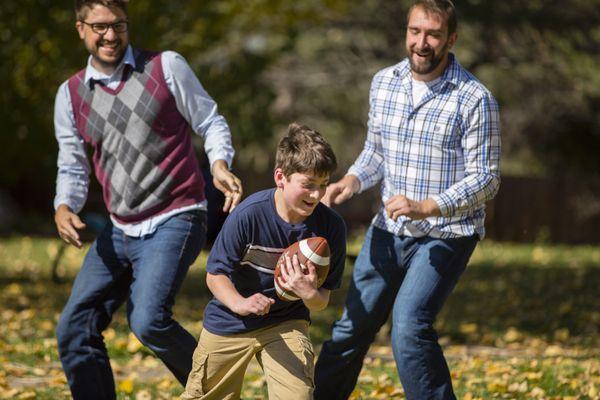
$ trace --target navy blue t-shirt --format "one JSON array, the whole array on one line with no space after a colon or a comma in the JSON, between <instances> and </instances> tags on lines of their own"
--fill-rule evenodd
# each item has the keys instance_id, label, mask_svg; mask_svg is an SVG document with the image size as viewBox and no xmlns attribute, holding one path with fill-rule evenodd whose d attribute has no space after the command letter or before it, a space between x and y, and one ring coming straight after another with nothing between
<instances>
[{"instance_id":1,"label":"navy blue t-shirt","mask_svg":"<svg viewBox=\"0 0 600 400\"><path fill-rule=\"evenodd\" d=\"M258 292L277 301L270 308L269 313L263 316L254 315L242 316L235 313L214 297L208 304L204 311L203 327L212 333L221 335L247 332L292 319L302 319L310 321L309 311L302 301L282 301L276 296L274 286L274 272L277 260L284 250L293 243L309 237L322 236L328 241L331 253L329 273L322 287L332 290L340 286L346 255L346 228L342 218L333 210L319 203L311 215L301 223L291 224L285 221L277 214L274 199L275 188L254 193L238 205L226 220L211 250L206 268L208 273L225 275L230 278L238 292L244 297L248 297Z\"/></svg>"}]
</instances>

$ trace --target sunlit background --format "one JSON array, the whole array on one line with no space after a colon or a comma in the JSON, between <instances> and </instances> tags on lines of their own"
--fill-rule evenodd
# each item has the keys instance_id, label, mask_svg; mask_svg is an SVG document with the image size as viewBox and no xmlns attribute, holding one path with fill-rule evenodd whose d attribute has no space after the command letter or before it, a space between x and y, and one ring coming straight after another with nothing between
<instances>
[{"instance_id":1,"label":"sunlit background","mask_svg":"<svg viewBox=\"0 0 600 400\"><path fill-rule=\"evenodd\" d=\"M503 181L499 195L488 207L487 238L480 246L439 320L438 327L451 366L456 391L461 399L517 398L598 399L600 387L600 354L598 334L600 323L600 229L600 32L600 0L531 1L456 0L459 16L459 39L454 51L459 61L491 90L501 105ZM131 42L146 49L179 51L189 62L231 126L236 150L235 171L243 178L247 194L271 185L275 143L291 121L304 122L324 134L332 144L341 164L337 177L341 176L360 151L365 138L370 80L376 71L403 59L406 10L411 2L392 0L279 0L149 1L130 0ZM54 327L84 253L63 247L55 237L52 216L57 148L52 121L54 98L59 84L84 66L87 55L76 34L71 0L5 0L0 3L0 123L0 389L0 398L68 398L68 389L57 358ZM129 334L124 316L119 313L105 335L117 377L120 398L144 399L176 397L182 390L157 360ZM366 361L354 399L403 398L384 328ZM196 336L201 328L202 309L209 295L203 280L205 251L191 270L176 306L176 315ZM340 209L351 229L350 255L355 255L378 198L375 190L357 197ZM329 325L341 310L345 285L327 310L316 315L311 333L318 347L329 333ZM265 398L260 368L253 364L245 381L244 398ZM96 185L82 214L94 226L101 224L105 214ZM348 258L345 284L352 269L353 257ZM194 140L201 159L202 140ZM94 237L94 228L85 233L88 241Z\"/></svg>"}]
</instances>

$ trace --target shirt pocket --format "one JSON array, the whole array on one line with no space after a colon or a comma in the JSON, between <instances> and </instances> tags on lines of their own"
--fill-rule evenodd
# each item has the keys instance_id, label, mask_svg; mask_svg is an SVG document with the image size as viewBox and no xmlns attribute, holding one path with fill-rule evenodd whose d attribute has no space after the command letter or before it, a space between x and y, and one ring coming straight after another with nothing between
<instances>
[{"instance_id":1,"label":"shirt pocket","mask_svg":"<svg viewBox=\"0 0 600 400\"><path fill-rule=\"evenodd\" d=\"M460 127L460 117L458 113L443 110L441 111L431 111L416 117L413 131L412 140L418 142L423 145L432 147L438 149L446 150L453 149L460 145L461 132Z\"/></svg>"}]
</instances>

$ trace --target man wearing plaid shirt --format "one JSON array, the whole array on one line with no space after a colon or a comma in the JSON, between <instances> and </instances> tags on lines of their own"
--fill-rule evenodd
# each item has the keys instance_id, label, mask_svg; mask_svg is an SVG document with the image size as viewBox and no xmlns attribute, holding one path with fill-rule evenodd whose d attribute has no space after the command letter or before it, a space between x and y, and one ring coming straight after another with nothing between
<instances>
[{"instance_id":1,"label":"man wearing plaid shirt","mask_svg":"<svg viewBox=\"0 0 600 400\"><path fill-rule=\"evenodd\" d=\"M477 243L484 235L485 202L494 197L499 187L500 132L498 106L490 92L472 75L463 69L450 51L457 39L455 10L450 0L418 0L409 10L406 37L407 58L398 64L382 70L375 75L370 92L370 107L367 138L362 152L344 177L329 187L323 201L327 204L339 204L381 181L382 206L372 222L355 265L343 315L334 325L331 340L325 342L316 366L315 399L347 399L353 390L365 356L377 332L392 312L392 347L400 379L408 399L455 399L449 371L432 324L461 275Z\"/></svg>"}]
</instances>

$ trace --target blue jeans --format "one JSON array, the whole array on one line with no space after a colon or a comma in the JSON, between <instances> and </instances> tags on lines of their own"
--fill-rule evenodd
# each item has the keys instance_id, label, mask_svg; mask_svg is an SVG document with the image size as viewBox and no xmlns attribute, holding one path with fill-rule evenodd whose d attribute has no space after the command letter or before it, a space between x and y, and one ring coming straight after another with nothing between
<instances>
[{"instance_id":1,"label":"blue jeans","mask_svg":"<svg viewBox=\"0 0 600 400\"><path fill-rule=\"evenodd\" d=\"M452 239L416 238L397 236L378 228L371 226L367 232L363 246L354 266L353 277L348 293L343 314L340 320L334 323L331 339L324 343L316 365L315 378L315 400L347 399L354 388L366 354L377 333L392 311L392 346L398 372L407 399L455 399L450 374L433 326L436 317L464 270L477 242L476 236Z\"/></svg>"},{"instance_id":2,"label":"blue jeans","mask_svg":"<svg viewBox=\"0 0 600 400\"><path fill-rule=\"evenodd\" d=\"M74 400L115 399L115 384L102 334L109 324L113 314L127 299L127 315L130 328L140 341L157 355L184 386L192 364L192 356L197 344L196 339L171 318L174 299L190 266L197 257L205 240L206 224L206 213L201 210L177 214L165 222L152 234L141 237L129 237L109 223L90 248L74 283L70 297L61 315L57 329L58 351Z\"/></svg>"}]
</instances>

